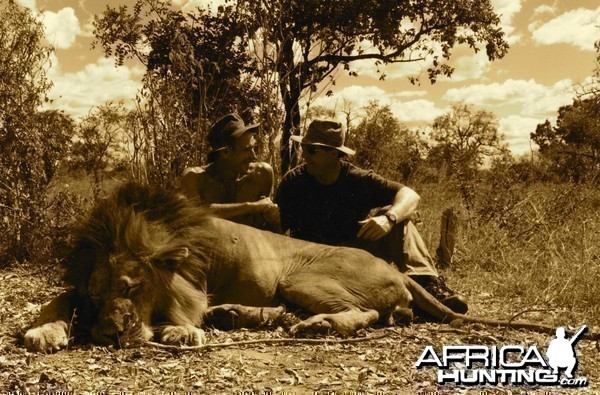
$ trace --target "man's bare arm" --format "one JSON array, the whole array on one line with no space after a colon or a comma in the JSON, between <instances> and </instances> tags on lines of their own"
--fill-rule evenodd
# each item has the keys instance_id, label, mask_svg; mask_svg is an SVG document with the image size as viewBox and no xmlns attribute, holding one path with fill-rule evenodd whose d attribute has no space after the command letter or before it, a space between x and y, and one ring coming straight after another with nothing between
<instances>
[{"instance_id":1,"label":"man's bare arm","mask_svg":"<svg viewBox=\"0 0 600 395\"><path fill-rule=\"evenodd\" d=\"M396 223L400 223L412 217L415 213L420 201L420 197L415 191L410 188L405 186L400 189L395 195L391 206L387 212L395 215L396 219ZM389 233L395 224L391 222L386 215L380 215L359 222L362 226L357 235L357 237L369 240L377 240Z\"/></svg>"},{"instance_id":2,"label":"man's bare arm","mask_svg":"<svg viewBox=\"0 0 600 395\"><path fill-rule=\"evenodd\" d=\"M397 223L400 223L414 216L420 202L420 197L417 192L412 189L408 187L404 186L399 190L395 196L391 206L387 213L394 213L397 219Z\"/></svg>"},{"instance_id":3,"label":"man's bare arm","mask_svg":"<svg viewBox=\"0 0 600 395\"><path fill-rule=\"evenodd\" d=\"M262 214L267 222L272 223L279 223L279 213L278 208L269 197L272 192L274 174L271 166L265 163L257 163L249 176L252 177L252 181L258 185L260 189L259 195L260 199L253 201L230 203L203 203L200 191L205 188L204 181L204 169L198 167L186 169L183 173L181 183L181 192L189 199L200 205L204 205L210 209L215 215L225 219L230 219L247 215Z\"/></svg>"},{"instance_id":4,"label":"man's bare arm","mask_svg":"<svg viewBox=\"0 0 600 395\"><path fill-rule=\"evenodd\" d=\"M213 203L206 206L217 216L226 219L238 217L251 214L260 214L270 206L274 204L273 203L270 198L265 198L252 202L230 203Z\"/></svg>"},{"instance_id":5,"label":"man's bare arm","mask_svg":"<svg viewBox=\"0 0 600 395\"><path fill-rule=\"evenodd\" d=\"M205 171L200 167L191 167L184 170L182 174L180 185L181 192L190 200L196 200L198 203L201 200L199 191L201 187L202 181L202 174Z\"/></svg>"},{"instance_id":6,"label":"man's bare arm","mask_svg":"<svg viewBox=\"0 0 600 395\"><path fill-rule=\"evenodd\" d=\"M271 166L266 163L261 163L257 171L263 184L262 193L263 196L271 197L273 193L274 176L274 172ZM267 205L262 209L261 214L266 222L272 225L272 230L281 233L280 217L280 213L278 205L274 203L270 198Z\"/></svg>"}]
</instances>

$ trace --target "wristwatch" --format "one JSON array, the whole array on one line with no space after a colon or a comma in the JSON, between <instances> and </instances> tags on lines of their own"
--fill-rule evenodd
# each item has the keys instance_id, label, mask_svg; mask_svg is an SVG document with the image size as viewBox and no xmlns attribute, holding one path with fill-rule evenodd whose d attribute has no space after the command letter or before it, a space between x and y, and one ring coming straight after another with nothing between
<instances>
[{"instance_id":1,"label":"wristwatch","mask_svg":"<svg viewBox=\"0 0 600 395\"><path fill-rule=\"evenodd\" d=\"M398 221L396 214L395 214L392 212L389 212L385 213L386 218L393 224L397 224L397 219Z\"/></svg>"}]
</instances>

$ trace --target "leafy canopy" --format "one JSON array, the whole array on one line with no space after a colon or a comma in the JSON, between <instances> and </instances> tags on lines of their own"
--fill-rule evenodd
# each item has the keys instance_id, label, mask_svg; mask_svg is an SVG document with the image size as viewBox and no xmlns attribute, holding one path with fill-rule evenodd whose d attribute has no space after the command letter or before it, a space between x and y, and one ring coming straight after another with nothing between
<instances>
[{"instance_id":1,"label":"leafy canopy","mask_svg":"<svg viewBox=\"0 0 600 395\"><path fill-rule=\"evenodd\" d=\"M168 0L137 0L131 12L127 7L108 8L94 23L97 40L107 55L115 54L119 61L135 56L147 66L148 73L166 79L176 76L184 80L192 99L187 99L190 114L201 114L214 120L224 108L241 111L249 108L270 111L255 101L258 96L252 82L272 84L285 111L280 149L283 173L298 157L290 150L289 137L300 132L300 98L308 92L317 92L323 81L335 82L335 72L342 69L353 75L357 75L352 68L352 62L370 59L375 60L377 65L423 61L427 64L427 79L433 82L441 75L451 76L453 70L447 63L455 46L462 45L475 51L484 50L490 60L501 58L507 51L508 45L499 26L500 21L489 0L262 0L228 0L213 17L201 8L189 14L171 10ZM421 76L412 76L412 81L417 82ZM261 58L259 67L256 58ZM261 119L269 118L260 114Z\"/></svg>"},{"instance_id":2,"label":"leafy canopy","mask_svg":"<svg viewBox=\"0 0 600 395\"><path fill-rule=\"evenodd\" d=\"M537 126L535 132L531 133L531 139L539 146L542 157L549 162L552 170L564 179L579 181L595 178L600 170L600 112L598 112L598 97L591 97L584 100L575 100L573 104L565 106L559 108L556 126L552 125L548 120Z\"/></svg>"},{"instance_id":3,"label":"leafy canopy","mask_svg":"<svg viewBox=\"0 0 600 395\"><path fill-rule=\"evenodd\" d=\"M215 16L201 8L189 13L173 9L169 0L137 0L132 8L125 6L107 7L103 14L96 16L94 22L95 45L101 46L107 56L115 56L118 64L122 64L128 59L135 58L146 66L146 79L178 80L182 87L180 94L182 103L193 119L204 117L202 125L211 123L226 113L237 110L241 111L256 106L256 92L248 75L254 71L254 64L248 52L247 26L238 17L232 6L221 7ZM145 85L153 85L154 81Z\"/></svg>"},{"instance_id":4,"label":"leafy canopy","mask_svg":"<svg viewBox=\"0 0 600 395\"><path fill-rule=\"evenodd\" d=\"M372 58L382 63L393 63L410 62L431 59L431 65L428 69L428 76L433 82L440 74L451 75L452 69L442 61L450 57L452 48L458 44L464 44L476 51L483 45L490 60L501 58L507 51L508 45L504 39L504 34L499 27L499 17L494 13L490 0L418 0L408 1L342 0L338 1L316 0L301 1L297 0L269 0L258 2L247 0L239 0L238 4L247 9L249 18L258 21L271 20L269 24L261 24L262 33L281 50L289 42L293 42L296 55L292 67L301 68L305 78L302 89L317 84L335 68L341 65L349 71L351 62Z\"/></svg>"},{"instance_id":5,"label":"leafy canopy","mask_svg":"<svg viewBox=\"0 0 600 395\"><path fill-rule=\"evenodd\" d=\"M490 157L504 154L507 150L503 135L498 130L498 122L495 115L491 112L483 110L477 110L471 106L463 104L456 104L452 106L452 111L435 119L430 136L437 144L429 155L433 157L437 156L439 161L449 165L449 170L453 173L459 172L466 175L470 173L483 163L485 157Z\"/></svg>"},{"instance_id":6,"label":"leafy canopy","mask_svg":"<svg viewBox=\"0 0 600 395\"><path fill-rule=\"evenodd\" d=\"M427 148L425 140L416 132L410 130L395 117L389 105L383 105L376 101L371 101L364 109L365 114L360 120L357 126L352 128L349 132L349 143L357 151L354 160L359 166L372 169L379 174L392 179L400 178L406 182L419 166Z\"/></svg>"}]
</instances>

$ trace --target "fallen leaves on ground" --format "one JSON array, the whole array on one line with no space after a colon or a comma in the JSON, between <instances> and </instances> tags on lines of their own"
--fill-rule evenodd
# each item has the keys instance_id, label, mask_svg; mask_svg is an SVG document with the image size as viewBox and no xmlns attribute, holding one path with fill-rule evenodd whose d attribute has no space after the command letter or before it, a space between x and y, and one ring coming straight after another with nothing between
<instances>
[{"instance_id":1,"label":"fallen leaves on ground","mask_svg":"<svg viewBox=\"0 0 600 395\"><path fill-rule=\"evenodd\" d=\"M393 328L387 337L363 343L335 344L335 336L326 344L268 344L183 352L146 347L122 350L90 345L78 346L52 354L29 353L23 348L20 336L33 321L43 303L60 293L61 289L55 282L38 275L29 275L22 269L0 272L0 353L0 392L34 393L63 391L82 392L144 392L169 391L195 393L229 393L240 390L307 393L311 391L425 393L480 393L479 389L437 385L434 368L417 369L413 367L426 346L430 345L439 350L444 345L478 344L499 346L513 344L547 346L548 335L473 325L456 328L432 323L420 323L404 328ZM580 367L578 374L588 377L591 392L600 390L600 360L596 342L580 341L577 346ZM209 342L218 343L288 337L283 330L251 330L242 329L228 332L215 330L207 331ZM503 303L489 296L479 298L473 295L472 310L488 317L507 317ZM486 388L488 394L520 393L528 388L518 387L517 391L510 388ZM358 336L377 334L390 329L376 328L361 331ZM544 393L540 387L529 389ZM567 390L571 395L579 391ZM560 389L552 388L552 394Z\"/></svg>"}]
</instances>

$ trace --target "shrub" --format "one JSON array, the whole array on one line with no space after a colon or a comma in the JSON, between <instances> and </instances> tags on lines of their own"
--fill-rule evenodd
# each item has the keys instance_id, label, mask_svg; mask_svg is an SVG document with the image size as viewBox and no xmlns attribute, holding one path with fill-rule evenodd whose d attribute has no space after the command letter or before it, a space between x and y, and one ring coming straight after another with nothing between
<instances>
[{"instance_id":1,"label":"shrub","mask_svg":"<svg viewBox=\"0 0 600 395\"><path fill-rule=\"evenodd\" d=\"M47 207L44 198L45 190L53 178L60 160L68 149L68 139L72 122L67 116L58 112L37 112L50 85L44 76L51 49L42 44L44 37L43 25L32 16L30 11L22 8L12 1L0 0L0 49L0 124L0 191L0 261L4 264L15 260L21 262L29 257L39 240L36 231L44 226L44 214Z\"/></svg>"}]
</instances>

